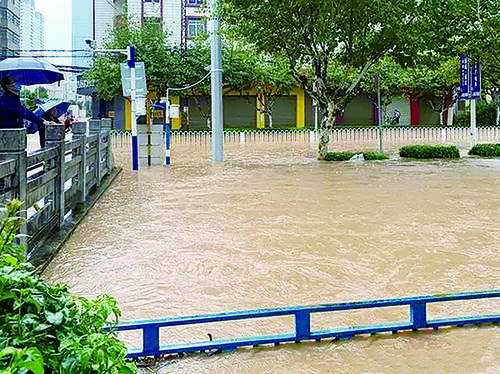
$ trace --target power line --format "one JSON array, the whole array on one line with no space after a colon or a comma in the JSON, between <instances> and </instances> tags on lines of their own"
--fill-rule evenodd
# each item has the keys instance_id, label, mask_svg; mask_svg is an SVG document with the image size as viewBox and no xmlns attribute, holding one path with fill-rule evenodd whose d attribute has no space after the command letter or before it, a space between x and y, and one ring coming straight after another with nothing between
<instances>
[{"instance_id":1,"label":"power line","mask_svg":"<svg viewBox=\"0 0 500 374\"><path fill-rule=\"evenodd\" d=\"M12 51L21 52L89 52L89 49L15 49Z\"/></svg>"}]
</instances>

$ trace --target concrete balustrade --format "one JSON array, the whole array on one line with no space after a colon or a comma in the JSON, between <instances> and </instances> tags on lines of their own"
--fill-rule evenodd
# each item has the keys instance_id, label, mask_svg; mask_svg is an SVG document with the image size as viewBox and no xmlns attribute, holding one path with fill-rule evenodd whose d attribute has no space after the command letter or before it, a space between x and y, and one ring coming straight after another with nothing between
<instances>
[{"instance_id":1,"label":"concrete balustrade","mask_svg":"<svg viewBox=\"0 0 500 374\"><path fill-rule=\"evenodd\" d=\"M46 125L46 147L27 154L26 129L0 129L0 202L4 203L14 198L24 201L25 210L21 214L27 219L21 230L21 234L26 234L21 240L29 254L36 248L43 244L48 237L71 221L70 214L81 211L89 202L91 193L99 188L104 178L113 172L113 162L110 133L111 127L107 120L90 120L88 132L86 122L73 123L72 141L65 140L64 125Z\"/></svg>"}]
</instances>

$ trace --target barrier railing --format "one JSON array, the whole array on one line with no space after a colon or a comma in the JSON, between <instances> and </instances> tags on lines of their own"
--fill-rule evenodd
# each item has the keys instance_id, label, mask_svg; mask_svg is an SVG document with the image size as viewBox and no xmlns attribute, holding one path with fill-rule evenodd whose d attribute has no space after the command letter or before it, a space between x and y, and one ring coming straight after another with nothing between
<instances>
[{"instance_id":1,"label":"barrier railing","mask_svg":"<svg viewBox=\"0 0 500 374\"><path fill-rule=\"evenodd\" d=\"M490 291L449 294L368 301L351 302L310 306L256 310L226 313L201 315L142 321L138 322L122 322L110 328L119 331L142 330L142 348L130 349L128 356L132 358L167 354L200 352L216 350L233 350L243 346L255 346L269 344L279 345L279 343L309 341L313 340L320 341L327 338L349 338L358 335L390 332L394 334L402 330L414 330L431 328L436 330L444 326L458 326L500 322L500 314L433 319L427 319L427 305L432 303L493 298L500 297L500 289ZM160 346L160 328L228 321L275 317L288 315L294 316L295 325L294 332L285 334L239 338L235 339L193 342ZM388 307L394 306L409 306L409 320L396 323L359 326L313 331L311 327L311 314L329 312Z\"/></svg>"},{"instance_id":2,"label":"barrier railing","mask_svg":"<svg viewBox=\"0 0 500 374\"><path fill-rule=\"evenodd\" d=\"M74 123L72 141L65 141L64 125L46 125L46 147L27 154L26 129L0 129L0 203L16 198L24 202L25 209L21 213L26 217L26 224L21 225L21 233L26 234L22 239L28 253L51 234L52 230L62 226L67 218L69 212L85 203L90 189L99 186L103 177L112 172L112 156L110 132L110 123L99 120L89 120L89 135L87 135L87 123Z\"/></svg>"},{"instance_id":3,"label":"barrier railing","mask_svg":"<svg viewBox=\"0 0 500 374\"><path fill-rule=\"evenodd\" d=\"M390 147L398 147L411 144L454 144L460 146L468 146L470 142L470 130L466 127L409 127L383 127L382 136L384 145ZM287 130L271 129L262 130L256 129L243 131L224 131L224 143L229 144L239 144L263 142L278 142L282 141L317 143L319 138L319 132L308 129ZM330 144L335 145L349 145L359 147L366 147L377 148L379 135L378 128L333 128L330 132ZM174 131L171 135L172 144L189 144L208 145L211 141L211 133L207 131L198 131ZM500 127L478 127L477 142L500 142ZM130 145L130 132L112 131L112 138L115 145Z\"/></svg>"}]
</instances>

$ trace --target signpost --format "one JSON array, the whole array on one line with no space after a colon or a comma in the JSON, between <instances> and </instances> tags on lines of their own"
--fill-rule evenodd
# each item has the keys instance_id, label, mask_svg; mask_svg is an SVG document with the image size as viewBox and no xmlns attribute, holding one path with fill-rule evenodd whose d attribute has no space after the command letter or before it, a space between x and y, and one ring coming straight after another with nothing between
<instances>
[{"instance_id":1,"label":"signpost","mask_svg":"<svg viewBox=\"0 0 500 374\"><path fill-rule=\"evenodd\" d=\"M477 139L476 116L476 100L480 99L481 95L481 75L479 62L474 61L471 68L469 59L467 55L463 54L460 56L461 60L460 99L461 100L470 100L470 126L471 146L475 146Z\"/></svg>"},{"instance_id":2,"label":"signpost","mask_svg":"<svg viewBox=\"0 0 500 374\"><path fill-rule=\"evenodd\" d=\"M112 53L118 53L127 55L127 63L121 64L120 68L121 70L122 79L123 95L131 97L131 116L132 138L132 159L133 171L138 170L139 166L138 157L137 127L136 118L136 99L138 94L146 95L147 91L146 84L144 63L136 63L135 58L135 46L130 46L125 49L94 49L95 41L86 40L87 44L91 47L93 53L103 53L107 54ZM139 74L135 71L139 69Z\"/></svg>"}]
</instances>

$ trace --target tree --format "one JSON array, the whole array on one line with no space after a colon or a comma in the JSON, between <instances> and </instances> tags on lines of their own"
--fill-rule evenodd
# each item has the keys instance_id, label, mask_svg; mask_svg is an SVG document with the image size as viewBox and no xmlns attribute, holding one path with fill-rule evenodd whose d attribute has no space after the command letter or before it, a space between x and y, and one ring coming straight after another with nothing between
<instances>
[{"instance_id":1,"label":"tree","mask_svg":"<svg viewBox=\"0 0 500 374\"><path fill-rule=\"evenodd\" d=\"M371 97L374 104L377 105L377 93L374 80L375 75L379 75L379 86L381 97L381 104L382 112L385 113L387 107L392 101L395 96L400 96L403 92L403 78L404 68L390 57L384 57L375 65L369 71L364 77L361 82L361 91ZM382 124L384 124L384 118L382 118Z\"/></svg>"},{"instance_id":2,"label":"tree","mask_svg":"<svg viewBox=\"0 0 500 374\"><path fill-rule=\"evenodd\" d=\"M46 88L42 87L37 87L32 91L25 89L24 88L21 92L21 96L25 101L26 106L27 105L28 109L32 110L36 109L37 105L38 104L46 101L49 97Z\"/></svg>"},{"instance_id":3,"label":"tree","mask_svg":"<svg viewBox=\"0 0 500 374\"><path fill-rule=\"evenodd\" d=\"M467 53L472 60L480 61L481 66L483 91L487 91L493 98L497 107L497 113L496 124L500 125L500 2L497 0L479 0L472 2L461 0L456 2L455 10L461 20L464 20L458 32L459 46L459 51Z\"/></svg>"},{"instance_id":4,"label":"tree","mask_svg":"<svg viewBox=\"0 0 500 374\"><path fill-rule=\"evenodd\" d=\"M421 50L431 50L440 46L448 34L432 21L435 14L449 14L449 6L446 0L428 0L424 1L410 0L292 0L284 2L279 0L226 0L221 10L229 33L235 37L240 36L252 43L261 51L273 56L283 56L287 59L292 76L318 104L323 114L319 147L319 158L324 158L328 150L328 128L332 126L349 101L359 93L360 82L370 69L384 56L393 55L400 59L408 61Z\"/></svg>"},{"instance_id":5,"label":"tree","mask_svg":"<svg viewBox=\"0 0 500 374\"><path fill-rule=\"evenodd\" d=\"M403 86L408 95L422 99L428 107L439 113L440 117L440 123L444 124L444 112L450 109L457 99L457 92L459 81L459 61L458 57L452 58L441 58L437 55L433 64L423 64L410 68L404 70L402 80Z\"/></svg>"},{"instance_id":6,"label":"tree","mask_svg":"<svg viewBox=\"0 0 500 374\"><path fill-rule=\"evenodd\" d=\"M261 55L256 64L256 68L253 86L257 92L257 99L261 105L258 110L260 115L267 115L269 128L273 128L273 116L272 118L274 104L279 96L289 94L290 91L297 86L291 75L285 60L284 59L270 58L266 59Z\"/></svg>"}]
</instances>

